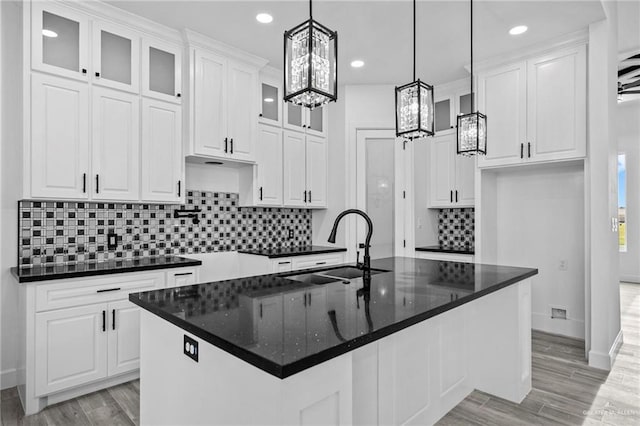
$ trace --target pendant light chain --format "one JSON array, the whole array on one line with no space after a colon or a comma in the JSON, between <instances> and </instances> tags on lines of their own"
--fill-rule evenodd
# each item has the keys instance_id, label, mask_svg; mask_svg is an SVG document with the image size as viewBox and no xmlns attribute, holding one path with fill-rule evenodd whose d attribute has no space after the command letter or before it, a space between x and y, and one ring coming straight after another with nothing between
<instances>
[{"instance_id":1,"label":"pendant light chain","mask_svg":"<svg viewBox=\"0 0 640 426\"><path fill-rule=\"evenodd\" d=\"M470 0L470 57L471 61L470 68L470 82L471 104L471 112L475 111L475 104L476 104L475 100L473 84L473 0Z\"/></svg>"},{"instance_id":2,"label":"pendant light chain","mask_svg":"<svg viewBox=\"0 0 640 426\"><path fill-rule=\"evenodd\" d=\"M416 79L416 0L413 0L413 81L417 80Z\"/></svg>"},{"instance_id":3,"label":"pendant light chain","mask_svg":"<svg viewBox=\"0 0 640 426\"><path fill-rule=\"evenodd\" d=\"M312 18L312 0L309 0L309 14L311 20Z\"/></svg>"}]
</instances>

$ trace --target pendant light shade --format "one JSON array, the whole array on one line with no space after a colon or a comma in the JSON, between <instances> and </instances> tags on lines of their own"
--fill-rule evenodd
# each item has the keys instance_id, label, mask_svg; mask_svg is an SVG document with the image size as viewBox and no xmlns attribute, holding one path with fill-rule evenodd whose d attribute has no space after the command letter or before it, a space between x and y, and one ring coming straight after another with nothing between
<instances>
[{"instance_id":1,"label":"pendant light shade","mask_svg":"<svg viewBox=\"0 0 640 426\"><path fill-rule=\"evenodd\" d=\"M411 140L434 135L434 105L433 86L427 84L416 78L416 0L413 1L413 82L395 88L396 130L396 136Z\"/></svg>"},{"instance_id":2,"label":"pendant light shade","mask_svg":"<svg viewBox=\"0 0 640 426\"><path fill-rule=\"evenodd\" d=\"M309 5L310 19L303 23L284 33L284 101L310 108L314 108L336 100L337 96L337 33L320 24L312 18L312 4L310 0Z\"/></svg>"},{"instance_id":3,"label":"pendant light shade","mask_svg":"<svg viewBox=\"0 0 640 426\"><path fill-rule=\"evenodd\" d=\"M471 48L470 83L472 106L472 113L458 115L457 120L457 154L466 156L479 155L486 155L487 145L487 129L486 125L487 117L483 114L474 109L475 98L473 88L473 0L470 0L470 18Z\"/></svg>"}]
</instances>

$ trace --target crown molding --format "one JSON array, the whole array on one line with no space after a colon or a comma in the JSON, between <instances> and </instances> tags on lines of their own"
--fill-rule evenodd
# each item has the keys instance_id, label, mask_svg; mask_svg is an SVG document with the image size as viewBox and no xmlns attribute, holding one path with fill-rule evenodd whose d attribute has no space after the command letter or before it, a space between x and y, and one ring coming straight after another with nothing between
<instances>
[{"instance_id":1,"label":"crown molding","mask_svg":"<svg viewBox=\"0 0 640 426\"><path fill-rule=\"evenodd\" d=\"M184 29L183 32L184 41L191 47L203 48L233 59L253 65L259 68L263 68L268 62L268 60L246 52L227 44L216 40L202 34L189 29Z\"/></svg>"}]
</instances>

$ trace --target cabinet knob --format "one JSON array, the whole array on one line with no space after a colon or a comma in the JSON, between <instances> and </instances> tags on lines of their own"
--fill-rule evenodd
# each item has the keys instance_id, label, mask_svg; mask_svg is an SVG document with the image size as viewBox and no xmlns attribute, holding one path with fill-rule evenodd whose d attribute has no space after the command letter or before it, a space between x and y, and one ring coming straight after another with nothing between
<instances>
[{"instance_id":1,"label":"cabinet knob","mask_svg":"<svg viewBox=\"0 0 640 426\"><path fill-rule=\"evenodd\" d=\"M261 113L260 112L259 117L263 117L263 114Z\"/></svg>"},{"instance_id":2,"label":"cabinet knob","mask_svg":"<svg viewBox=\"0 0 640 426\"><path fill-rule=\"evenodd\" d=\"M82 74L87 74L87 69L84 68L81 70Z\"/></svg>"},{"instance_id":3,"label":"cabinet knob","mask_svg":"<svg viewBox=\"0 0 640 426\"><path fill-rule=\"evenodd\" d=\"M100 72L95 72L95 77L99 78L100 76Z\"/></svg>"},{"instance_id":4,"label":"cabinet knob","mask_svg":"<svg viewBox=\"0 0 640 426\"><path fill-rule=\"evenodd\" d=\"M182 97L181 96L181 93L177 93L176 96L178 98Z\"/></svg>"}]
</instances>

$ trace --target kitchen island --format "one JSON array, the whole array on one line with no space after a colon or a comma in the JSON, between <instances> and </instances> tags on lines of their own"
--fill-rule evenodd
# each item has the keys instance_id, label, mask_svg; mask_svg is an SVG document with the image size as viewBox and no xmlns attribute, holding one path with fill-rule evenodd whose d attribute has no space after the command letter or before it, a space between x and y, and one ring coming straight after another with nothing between
<instances>
[{"instance_id":1,"label":"kitchen island","mask_svg":"<svg viewBox=\"0 0 640 426\"><path fill-rule=\"evenodd\" d=\"M370 278L351 266L267 275L132 294L130 300L144 309L141 321L141 421L142 425L175 424L432 424L476 389L519 403L531 389L530 338L531 277L538 273L535 269L403 258L373 260Z\"/></svg>"}]
</instances>

